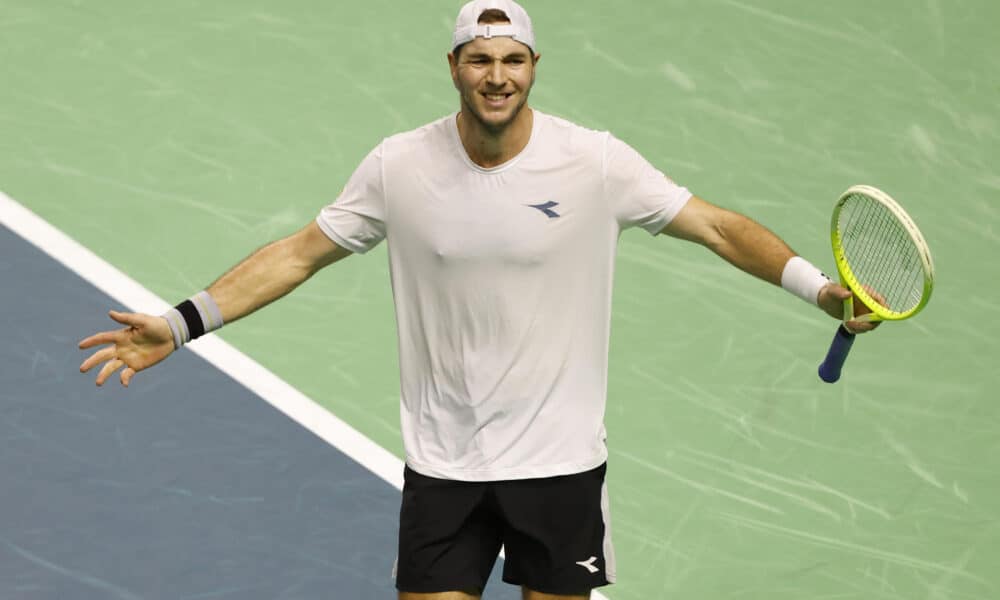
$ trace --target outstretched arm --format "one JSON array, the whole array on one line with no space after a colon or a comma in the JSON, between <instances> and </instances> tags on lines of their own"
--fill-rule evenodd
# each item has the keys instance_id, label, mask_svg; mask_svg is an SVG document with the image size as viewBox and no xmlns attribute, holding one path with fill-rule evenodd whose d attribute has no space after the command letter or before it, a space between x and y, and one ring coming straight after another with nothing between
<instances>
[{"instance_id":1,"label":"outstretched arm","mask_svg":"<svg viewBox=\"0 0 1000 600\"><path fill-rule=\"evenodd\" d=\"M261 248L230 270L211 285L207 291L218 306L224 322L228 323L243 317L289 293L320 269L351 254L333 242L312 222L298 232ZM159 363L177 348L167 320L159 316L111 311L108 315L126 328L98 333L80 341L79 348L84 349L105 345L80 364L81 373L104 363L95 381L101 386L114 372L123 367L120 378L122 384L128 386L135 373Z\"/></svg>"},{"instance_id":2,"label":"outstretched arm","mask_svg":"<svg viewBox=\"0 0 1000 600\"><path fill-rule=\"evenodd\" d=\"M292 235L263 247L238 264L209 286L207 290L221 310L224 321L229 323L243 317L289 293L319 270L351 254L333 242L319 227L315 222L310 222L307 226Z\"/></svg>"},{"instance_id":3,"label":"outstretched arm","mask_svg":"<svg viewBox=\"0 0 1000 600\"><path fill-rule=\"evenodd\" d=\"M690 200L661 233L701 244L743 271L776 285L781 285L783 272L789 260L796 255L783 240L762 225L743 215L718 207L695 196ZM843 319L843 301L852 295L849 290L831 282L820 289L816 301L820 308L833 317ZM848 324L851 330L859 333L872 330L878 323L852 321ZM858 300L856 306L864 307Z\"/></svg>"}]
</instances>

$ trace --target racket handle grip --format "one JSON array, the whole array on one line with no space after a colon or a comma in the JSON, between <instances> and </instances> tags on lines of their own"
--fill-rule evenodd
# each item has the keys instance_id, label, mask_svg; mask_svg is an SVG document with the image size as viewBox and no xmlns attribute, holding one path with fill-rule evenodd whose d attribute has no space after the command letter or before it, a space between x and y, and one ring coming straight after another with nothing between
<instances>
[{"instance_id":1,"label":"racket handle grip","mask_svg":"<svg viewBox=\"0 0 1000 600\"><path fill-rule=\"evenodd\" d=\"M849 332L841 323L836 333L825 358L818 370L819 376L824 382L833 383L839 380L843 366L847 358L856 336Z\"/></svg>"}]
</instances>

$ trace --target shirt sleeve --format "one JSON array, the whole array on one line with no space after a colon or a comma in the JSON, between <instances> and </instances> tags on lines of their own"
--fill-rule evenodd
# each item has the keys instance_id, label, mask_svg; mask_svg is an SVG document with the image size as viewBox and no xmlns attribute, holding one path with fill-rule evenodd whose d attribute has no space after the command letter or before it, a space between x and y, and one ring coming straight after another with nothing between
<instances>
[{"instance_id":1,"label":"shirt sleeve","mask_svg":"<svg viewBox=\"0 0 1000 600\"><path fill-rule=\"evenodd\" d=\"M386 232L386 203L382 176L383 152L383 143L370 152L357 168L336 200L331 204L322 209L316 220L322 231L335 243L352 252L362 254L373 248L384 239Z\"/></svg>"},{"instance_id":2,"label":"shirt sleeve","mask_svg":"<svg viewBox=\"0 0 1000 600\"><path fill-rule=\"evenodd\" d=\"M677 215L693 194L689 190L677 184L658 170L629 145L607 133L604 157L605 194L621 229L638 226L655 236Z\"/></svg>"}]
</instances>

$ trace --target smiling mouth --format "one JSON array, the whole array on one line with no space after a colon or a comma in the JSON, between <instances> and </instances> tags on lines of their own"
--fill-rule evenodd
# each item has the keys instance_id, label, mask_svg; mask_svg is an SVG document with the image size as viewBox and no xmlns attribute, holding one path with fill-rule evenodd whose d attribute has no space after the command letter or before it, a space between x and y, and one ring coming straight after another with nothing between
<instances>
[{"instance_id":1,"label":"smiling mouth","mask_svg":"<svg viewBox=\"0 0 1000 600\"><path fill-rule=\"evenodd\" d=\"M482 93L485 99L490 103L501 103L505 101L514 94L511 93Z\"/></svg>"}]
</instances>

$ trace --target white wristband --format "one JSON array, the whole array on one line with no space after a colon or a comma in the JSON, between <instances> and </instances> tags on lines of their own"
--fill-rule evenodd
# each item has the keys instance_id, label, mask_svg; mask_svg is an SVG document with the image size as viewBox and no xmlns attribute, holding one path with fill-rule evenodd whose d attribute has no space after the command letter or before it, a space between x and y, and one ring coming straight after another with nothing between
<instances>
[{"instance_id":1,"label":"white wristband","mask_svg":"<svg viewBox=\"0 0 1000 600\"><path fill-rule=\"evenodd\" d=\"M818 295L821 289L831 281L828 277L813 265L801 257L795 255L786 263L781 276L781 285L784 289L814 305L818 305Z\"/></svg>"}]
</instances>

